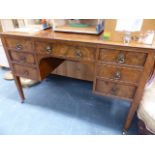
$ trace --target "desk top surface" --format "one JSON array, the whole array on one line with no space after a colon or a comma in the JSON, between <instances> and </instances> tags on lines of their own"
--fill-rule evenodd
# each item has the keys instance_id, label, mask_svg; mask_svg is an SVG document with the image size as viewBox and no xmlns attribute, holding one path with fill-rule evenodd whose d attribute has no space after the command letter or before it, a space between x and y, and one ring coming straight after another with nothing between
<instances>
[{"instance_id":1,"label":"desk top surface","mask_svg":"<svg viewBox=\"0 0 155 155\"><path fill-rule=\"evenodd\" d=\"M120 46L133 47L142 48L151 49L155 49L155 43L151 45L142 44L138 43L134 43L124 44L122 40L122 42L118 42L110 40L103 40L101 37L101 35L96 35L84 34L70 33L54 32L50 29L46 30L42 30L37 32L31 33L23 32L13 31L7 32L3 32L0 34L9 35L19 36L30 37L46 39L56 40L69 41L78 42L89 43L103 45L113 45Z\"/></svg>"}]
</instances>

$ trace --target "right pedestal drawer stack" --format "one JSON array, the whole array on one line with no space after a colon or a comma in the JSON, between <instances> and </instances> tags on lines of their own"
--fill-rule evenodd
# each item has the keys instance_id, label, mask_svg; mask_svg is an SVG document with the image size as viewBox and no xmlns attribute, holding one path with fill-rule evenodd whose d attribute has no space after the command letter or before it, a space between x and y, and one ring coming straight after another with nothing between
<instances>
[{"instance_id":1,"label":"right pedestal drawer stack","mask_svg":"<svg viewBox=\"0 0 155 155\"><path fill-rule=\"evenodd\" d=\"M117 97L131 101L133 100L138 85L143 72L143 68L147 57L147 53L138 52L119 49L118 50L105 48L100 48L98 52L97 62L96 65L96 69L94 85L94 92L98 94L103 95Z\"/></svg>"}]
</instances>

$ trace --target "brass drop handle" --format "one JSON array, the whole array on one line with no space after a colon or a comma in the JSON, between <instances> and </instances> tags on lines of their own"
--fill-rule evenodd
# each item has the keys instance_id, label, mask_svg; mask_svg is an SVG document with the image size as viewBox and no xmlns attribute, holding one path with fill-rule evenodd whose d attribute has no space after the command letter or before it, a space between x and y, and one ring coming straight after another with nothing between
<instances>
[{"instance_id":1,"label":"brass drop handle","mask_svg":"<svg viewBox=\"0 0 155 155\"><path fill-rule=\"evenodd\" d=\"M16 50L22 50L23 48L23 46L21 44L17 43L16 46Z\"/></svg>"},{"instance_id":2,"label":"brass drop handle","mask_svg":"<svg viewBox=\"0 0 155 155\"><path fill-rule=\"evenodd\" d=\"M117 87L115 86L113 86L111 90L112 95L113 94L116 94L117 90Z\"/></svg>"},{"instance_id":3,"label":"brass drop handle","mask_svg":"<svg viewBox=\"0 0 155 155\"><path fill-rule=\"evenodd\" d=\"M121 72L120 71L116 71L114 75L114 79L116 80L120 80L121 78Z\"/></svg>"},{"instance_id":4,"label":"brass drop handle","mask_svg":"<svg viewBox=\"0 0 155 155\"><path fill-rule=\"evenodd\" d=\"M80 49L76 49L75 52L76 56L78 57L82 57L82 54Z\"/></svg>"},{"instance_id":5,"label":"brass drop handle","mask_svg":"<svg viewBox=\"0 0 155 155\"><path fill-rule=\"evenodd\" d=\"M117 58L117 62L121 64L123 64L125 61L125 55L122 53L120 53Z\"/></svg>"},{"instance_id":6,"label":"brass drop handle","mask_svg":"<svg viewBox=\"0 0 155 155\"><path fill-rule=\"evenodd\" d=\"M50 46L46 46L46 51L49 53L53 52L52 51L52 47Z\"/></svg>"}]
</instances>

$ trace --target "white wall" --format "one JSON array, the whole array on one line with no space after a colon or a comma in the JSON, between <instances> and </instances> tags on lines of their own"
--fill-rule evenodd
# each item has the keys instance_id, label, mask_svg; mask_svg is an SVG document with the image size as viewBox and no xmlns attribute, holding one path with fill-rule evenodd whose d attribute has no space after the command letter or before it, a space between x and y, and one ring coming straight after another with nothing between
<instances>
[{"instance_id":1,"label":"white wall","mask_svg":"<svg viewBox=\"0 0 155 155\"><path fill-rule=\"evenodd\" d=\"M3 46L1 44L1 40L0 43L0 66L1 66L9 68L9 65L5 54Z\"/></svg>"}]
</instances>

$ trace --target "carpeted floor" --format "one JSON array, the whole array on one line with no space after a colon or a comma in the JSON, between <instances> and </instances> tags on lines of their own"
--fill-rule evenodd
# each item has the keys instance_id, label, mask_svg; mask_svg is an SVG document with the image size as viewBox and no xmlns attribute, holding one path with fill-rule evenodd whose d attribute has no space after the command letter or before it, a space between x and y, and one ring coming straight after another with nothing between
<instances>
[{"instance_id":1,"label":"carpeted floor","mask_svg":"<svg viewBox=\"0 0 155 155\"><path fill-rule=\"evenodd\" d=\"M18 93L14 81L9 81L3 80L3 76L6 70L0 68L0 134L3 135L22 135L20 134L27 135L42 135L83 135L117 135L122 134L122 129L129 107L129 103L126 101L122 101L99 96L92 94L92 83L80 80L64 77L51 75L46 79L40 83L30 88L24 88L26 100L24 104L20 104ZM135 117L131 127L128 134L138 134L137 125L137 118Z\"/></svg>"}]
</instances>

